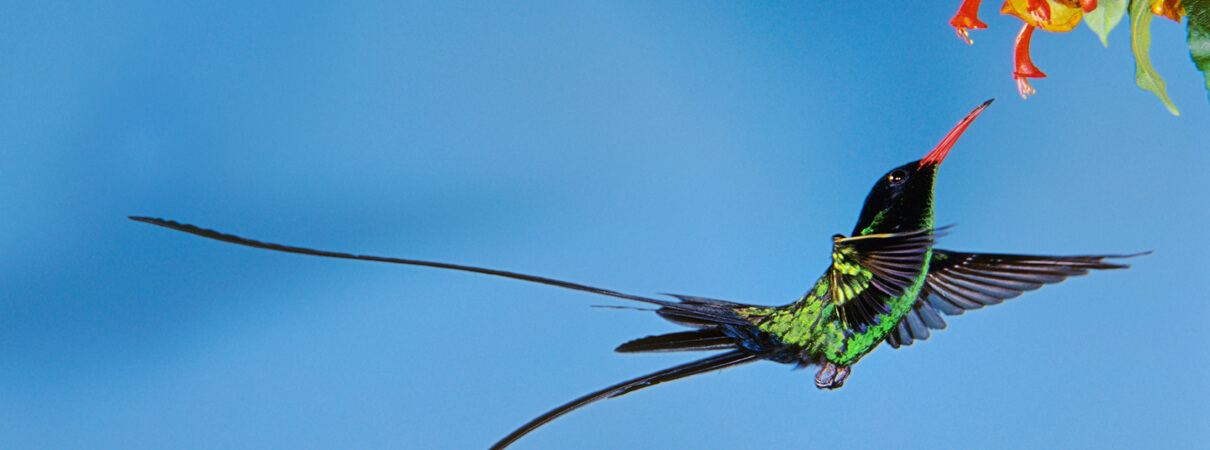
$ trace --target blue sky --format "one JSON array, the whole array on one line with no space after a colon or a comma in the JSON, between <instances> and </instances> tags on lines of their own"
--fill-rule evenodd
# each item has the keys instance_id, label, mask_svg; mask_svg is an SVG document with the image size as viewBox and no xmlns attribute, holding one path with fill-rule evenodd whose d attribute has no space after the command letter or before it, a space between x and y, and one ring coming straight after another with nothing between
<instances>
[{"instance_id":1,"label":"blue sky","mask_svg":"<svg viewBox=\"0 0 1210 450\"><path fill-rule=\"evenodd\" d=\"M469 264L555 277L642 295L672 292L775 305L793 301L824 271L832 234L850 230L871 183L888 169L924 156L963 115L988 98L998 98L961 139L941 170L937 187L937 222L958 224L939 246L957 250L1047 254L1155 252L1127 271L1096 273L956 318L930 340L901 350L879 348L865 358L839 392L817 392L810 372L766 362L684 380L589 406L523 438L515 448L849 448L1204 447L1210 444L1210 353L1207 349L1210 159L1206 150L1210 109L1201 76L1188 59L1183 26L1155 20L1152 56L1183 116L1173 117L1152 95L1135 87L1127 28L1115 30L1106 49L1087 29L1034 35L1033 60L1051 77L1034 82L1038 95L1022 101L1010 76L1012 43L1020 23L986 4L974 47L962 43L947 24L959 1L899 10L840 2L789 7L739 2L360 3L356 4L211 2L187 7L142 2L15 5L0 13L0 210L0 448L484 448L539 413L600 387L690 360L696 355L620 355L611 350L626 340L677 329L650 313L592 308L623 303L591 295L470 274L280 254L223 244L127 221L125 215L161 216L256 238L318 248Z\"/></svg>"}]
</instances>

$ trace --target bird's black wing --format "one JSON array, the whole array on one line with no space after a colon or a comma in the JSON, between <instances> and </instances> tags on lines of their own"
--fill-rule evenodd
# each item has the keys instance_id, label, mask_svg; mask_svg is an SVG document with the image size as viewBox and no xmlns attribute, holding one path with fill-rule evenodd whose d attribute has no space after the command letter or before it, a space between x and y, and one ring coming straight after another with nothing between
<instances>
[{"instance_id":1,"label":"bird's black wing","mask_svg":"<svg viewBox=\"0 0 1210 450\"><path fill-rule=\"evenodd\" d=\"M491 447L494 450L502 449L541 426L565 414L597 401L622 395L657 384L756 361L757 357L738 350L735 350L667 369L605 388L576 399L536 418L514 431Z\"/></svg>"},{"instance_id":2,"label":"bird's black wing","mask_svg":"<svg viewBox=\"0 0 1210 450\"><path fill-rule=\"evenodd\" d=\"M1146 253L1127 255L1045 256L965 253L934 249L932 255L925 285L911 311L886 338L886 342L895 348L929 338L931 329L943 329L947 326L940 313L948 315L960 315L967 311L997 304L1048 284L1058 283L1070 277L1084 275L1092 270L1129 268L1128 265L1104 262L1108 259L1135 257Z\"/></svg>"},{"instance_id":3,"label":"bird's black wing","mask_svg":"<svg viewBox=\"0 0 1210 450\"><path fill-rule=\"evenodd\" d=\"M847 237L838 235L833 237L832 264L828 271L830 299L837 305L841 319L849 329L860 331L877 324L882 316L890 314L889 300L904 294L909 287L918 280L928 261L928 252L935 238L943 235L944 228L928 229Z\"/></svg>"}]
</instances>

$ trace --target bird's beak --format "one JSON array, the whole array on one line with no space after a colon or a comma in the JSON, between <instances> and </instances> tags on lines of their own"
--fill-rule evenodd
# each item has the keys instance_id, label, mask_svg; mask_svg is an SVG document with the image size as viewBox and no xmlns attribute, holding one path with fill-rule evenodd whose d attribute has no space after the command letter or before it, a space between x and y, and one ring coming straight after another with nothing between
<instances>
[{"instance_id":1,"label":"bird's beak","mask_svg":"<svg viewBox=\"0 0 1210 450\"><path fill-rule=\"evenodd\" d=\"M961 135L979 114L995 100L991 99L982 104L970 113L952 130L948 133L938 146L919 162L919 169L929 165L938 166L946 157L953 146Z\"/></svg>"}]
</instances>

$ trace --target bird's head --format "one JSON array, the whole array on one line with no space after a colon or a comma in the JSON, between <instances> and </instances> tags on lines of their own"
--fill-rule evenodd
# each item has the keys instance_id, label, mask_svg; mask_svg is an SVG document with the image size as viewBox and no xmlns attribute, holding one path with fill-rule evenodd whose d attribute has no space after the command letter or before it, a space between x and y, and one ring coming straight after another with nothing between
<instances>
[{"instance_id":1,"label":"bird's head","mask_svg":"<svg viewBox=\"0 0 1210 450\"><path fill-rule=\"evenodd\" d=\"M868 195L852 235L859 235L931 228L933 224L933 188L937 170L959 137L973 121L993 100L988 100L969 114L942 140L940 144L923 158L903 165L888 172L877 181Z\"/></svg>"}]
</instances>

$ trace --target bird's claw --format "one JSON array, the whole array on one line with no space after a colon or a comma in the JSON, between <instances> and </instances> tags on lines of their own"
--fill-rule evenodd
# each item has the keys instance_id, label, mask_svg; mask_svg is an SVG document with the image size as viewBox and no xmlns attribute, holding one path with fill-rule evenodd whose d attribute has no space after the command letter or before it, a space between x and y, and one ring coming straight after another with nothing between
<instances>
[{"instance_id":1,"label":"bird's claw","mask_svg":"<svg viewBox=\"0 0 1210 450\"><path fill-rule=\"evenodd\" d=\"M850 374L850 368L847 366L838 366L830 362L825 364L816 375L815 380L818 389L836 389L842 387L845 380Z\"/></svg>"}]
</instances>

